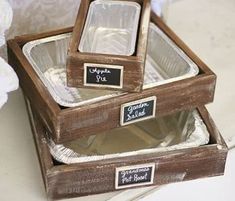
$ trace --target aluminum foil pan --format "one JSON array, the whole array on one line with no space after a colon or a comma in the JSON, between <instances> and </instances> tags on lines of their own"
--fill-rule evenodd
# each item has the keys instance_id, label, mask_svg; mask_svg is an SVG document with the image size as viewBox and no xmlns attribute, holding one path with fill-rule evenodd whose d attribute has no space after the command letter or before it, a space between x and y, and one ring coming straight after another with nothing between
<instances>
[{"instance_id":1,"label":"aluminum foil pan","mask_svg":"<svg viewBox=\"0 0 235 201\"><path fill-rule=\"evenodd\" d=\"M72 88L66 86L66 63L67 51L71 35L70 33L64 34L32 41L24 45L23 52L26 57L56 102L62 106L69 107L81 106L86 104L95 102L118 96L125 94L125 92L82 88ZM155 25L151 23L150 26L148 41L147 56L145 67L144 85L143 89L151 88L163 84L183 79L197 75L199 71L195 63L180 49Z\"/></svg>"},{"instance_id":2,"label":"aluminum foil pan","mask_svg":"<svg viewBox=\"0 0 235 201\"><path fill-rule=\"evenodd\" d=\"M96 53L118 55L125 55L130 56L135 52L136 40L141 7L138 3L129 1L98 0L97 1L93 1L90 5L82 35L78 49L82 52Z\"/></svg>"},{"instance_id":3,"label":"aluminum foil pan","mask_svg":"<svg viewBox=\"0 0 235 201\"><path fill-rule=\"evenodd\" d=\"M147 56L145 66L146 71L145 72L145 84L144 88L148 88L159 85L179 80L191 77L196 75L200 72L197 66L179 47L165 34L154 24L150 22L148 41Z\"/></svg>"},{"instance_id":4,"label":"aluminum foil pan","mask_svg":"<svg viewBox=\"0 0 235 201\"><path fill-rule=\"evenodd\" d=\"M115 129L92 136L85 137L63 144L55 144L47 132L46 136L51 155L58 161L66 164L87 162L113 158L155 153L186 148L197 147L209 143L209 134L206 127L201 118L196 110L189 112L178 112L177 114L156 119L149 120L123 127Z\"/></svg>"}]
</instances>

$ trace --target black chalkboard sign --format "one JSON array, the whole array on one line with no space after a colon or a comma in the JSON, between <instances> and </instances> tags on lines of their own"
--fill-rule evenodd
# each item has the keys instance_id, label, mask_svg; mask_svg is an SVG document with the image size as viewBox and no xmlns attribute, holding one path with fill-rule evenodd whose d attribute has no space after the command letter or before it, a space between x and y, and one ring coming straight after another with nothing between
<instances>
[{"instance_id":1,"label":"black chalkboard sign","mask_svg":"<svg viewBox=\"0 0 235 201\"><path fill-rule=\"evenodd\" d=\"M97 64L88 63L84 64L84 85L87 86L94 86L105 87L118 88L122 88L123 84L123 66L114 65L98 64Z\"/></svg>"},{"instance_id":2,"label":"black chalkboard sign","mask_svg":"<svg viewBox=\"0 0 235 201\"><path fill-rule=\"evenodd\" d=\"M123 104L121 107L121 112L120 123L122 126L126 125L140 121L148 119L155 117L156 105L156 96L152 96L147 98L131 102Z\"/></svg>"},{"instance_id":3,"label":"black chalkboard sign","mask_svg":"<svg viewBox=\"0 0 235 201\"><path fill-rule=\"evenodd\" d=\"M131 187L145 185L152 184L153 182L155 168L155 164L153 163L151 164L147 164L131 166L122 167L116 168L115 188L118 189Z\"/></svg>"}]
</instances>

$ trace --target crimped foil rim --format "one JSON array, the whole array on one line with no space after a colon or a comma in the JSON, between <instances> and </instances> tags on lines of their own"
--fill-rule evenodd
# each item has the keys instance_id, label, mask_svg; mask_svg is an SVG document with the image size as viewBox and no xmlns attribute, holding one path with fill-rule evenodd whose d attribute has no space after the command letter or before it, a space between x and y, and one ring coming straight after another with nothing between
<instances>
[{"instance_id":1,"label":"crimped foil rim","mask_svg":"<svg viewBox=\"0 0 235 201\"><path fill-rule=\"evenodd\" d=\"M167 147L160 147L139 150L137 151L132 151L128 152L111 154L103 155L97 155L91 156L81 155L68 148L65 147L61 144L56 145L53 140L49 137L49 133L46 134L47 141L50 151L51 155L58 161L66 164L81 163L108 159L117 158L128 157L132 156L150 154L162 152L191 148L200 146L208 143L209 141L209 136L210 136L205 124L204 123L199 114L195 109L193 112L192 110L192 115L195 120L195 129L191 134L187 140L178 144Z\"/></svg>"}]
</instances>

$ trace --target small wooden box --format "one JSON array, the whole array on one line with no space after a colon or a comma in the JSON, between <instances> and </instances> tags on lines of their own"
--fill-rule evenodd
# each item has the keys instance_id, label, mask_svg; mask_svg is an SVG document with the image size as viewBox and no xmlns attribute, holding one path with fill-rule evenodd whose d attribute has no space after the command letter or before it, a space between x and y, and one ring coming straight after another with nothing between
<instances>
[{"instance_id":1,"label":"small wooden box","mask_svg":"<svg viewBox=\"0 0 235 201\"><path fill-rule=\"evenodd\" d=\"M88 162L80 164L74 164L70 165L60 164L52 159L48 146L44 137L46 130L45 128L34 111L29 113L36 146L38 153L39 160L47 194L50 199L61 199L115 191L124 188L117 188L115 183L116 179L115 172L127 167L138 167L149 166L154 173L152 175L151 182L147 183L141 186L160 185L196 179L205 177L209 177L223 175L224 171L227 154L227 147L207 111L204 107L199 107L198 110L210 134L210 140L209 144L194 148L188 148L179 150L162 152L157 153L119 158L109 159L93 162ZM127 187L125 188L132 188L133 186ZM30 107L28 104L29 110L30 112Z\"/></svg>"},{"instance_id":2,"label":"small wooden box","mask_svg":"<svg viewBox=\"0 0 235 201\"><path fill-rule=\"evenodd\" d=\"M105 54L95 53L90 53L82 52L78 50L85 24L90 4L94 0L85 0L80 2L81 3L76 22L73 31L69 49L68 53L67 66L67 81L69 86L76 87L91 87L100 88L100 87L108 89L122 90L132 92L140 92L142 89L144 77L144 66L145 62L146 52L148 33L148 29L150 18L151 7L150 6L150 0L127 0L130 2L135 2L141 5L140 17L137 34L135 50L134 54L130 56L120 55ZM99 80L99 82L92 79L93 75L88 73L88 68L108 69L111 74L107 74L105 81ZM120 22L124 23L122 19ZM118 80L115 83L114 80ZM122 15L123 17L126 15Z\"/></svg>"},{"instance_id":3,"label":"small wooden box","mask_svg":"<svg viewBox=\"0 0 235 201\"><path fill-rule=\"evenodd\" d=\"M125 124L120 116L124 106L137 100L157 99L152 111L156 116L160 116L206 104L213 101L216 81L216 76L170 29L164 23L160 18L152 13L151 21L157 25L181 50L185 52L192 61L198 66L200 71L197 76L170 83L152 87L144 90L140 93L125 93L117 97L115 97L93 103L71 108L62 107L56 103L45 86L36 73L22 51L23 45L30 41L51 36L55 36L61 34L71 32L72 28L64 29L41 34L20 36L8 41L8 50L9 62L13 67L17 74L20 80L20 84L24 93L37 110L47 127L53 134L53 140L57 143L68 141L80 137L97 133L103 131L118 127Z\"/></svg>"}]
</instances>

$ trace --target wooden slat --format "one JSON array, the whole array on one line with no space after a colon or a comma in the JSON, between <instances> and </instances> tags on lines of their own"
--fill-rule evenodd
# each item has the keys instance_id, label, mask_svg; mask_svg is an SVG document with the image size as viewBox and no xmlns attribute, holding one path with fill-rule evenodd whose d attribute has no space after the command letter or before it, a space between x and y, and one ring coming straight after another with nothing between
<instances>
[{"instance_id":1,"label":"wooden slat","mask_svg":"<svg viewBox=\"0 0 235 201\"><path fill-rule=\"evenodd\" d=\"M87 105L76 109L69 108L61 112L61 123L63 126L61 132L61 141L75 139L75 138L87 135L96 134L103 131L118 127L120 126L120 109L122 104L136 100L156 95L157 97L156 116L160 116L195 107L199 105L203 105L209 102L213 102L214 94L215 79L214 75L207 76L205 75L201 75L196 77L166 85L164 85L151 89L145 90L141 93L136 94L132 93L124 95L120 97L98 102L91 105Z\"/></svg>"},{"instance_id":2,"label":"wooden slat","mask_svg":"<svg viewBox=\"0 0 235 201\"><path fill-rule=\"evenodd\" d=\"M29 100L25 97L25 101L27 112L28 112L29 120L31 127L37 152L38 157L41 169L41 171L45 187L48 188L48 184L47 171L53 168L54 164L53 165L52 157L50 154L49 150L45 141L45 139L43 143L42 138L42 136L37 134L40 133L42 134L44 132L43 127L40 121L39 121L35 112L33 113L31 108Z\"/></svg>"},{"instance_id":3,"label":"wooden slat","mask_svg":"<svg viewBox=\"0 0 235 201\"><path fill-rule=\"evenodd\" d=\"M64 28L57 30L53 30L48 32L48 31L43 33L27 34L20 36L16 36L14 40L21 48L25 43L35 40L48 37L57 35L62 34L68 33L72 32L73 28L74 27L67 27L69 28Z\"/></svg>"}]
</instances>

